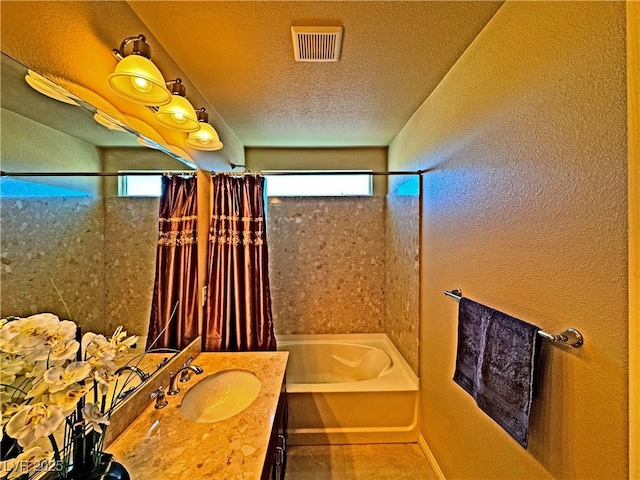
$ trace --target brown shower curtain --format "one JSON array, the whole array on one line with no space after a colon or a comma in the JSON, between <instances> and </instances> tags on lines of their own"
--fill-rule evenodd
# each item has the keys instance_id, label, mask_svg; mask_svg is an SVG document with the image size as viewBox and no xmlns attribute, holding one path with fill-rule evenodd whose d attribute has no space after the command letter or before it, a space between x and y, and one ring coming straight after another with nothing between
<instances>
[{"instance_id":1,"label":"brown shower curtain","mask_svg":"<svg viewBox=\"0 0 640 480\"><path fill-rule=\"evenodd\" d=\"M155 280L147 344L147 348L173 348L182 349L198 336L198 311L197 228L197 179L193 176L185 178L177 175L162 177L162 192L159 211L159 226Z\"/></svg>"},{"instance_id":2,"label":"brown shower curtain","mask_svg":"<svg viewBox=\"0 0 640 480\"><path fill-rule=\"evenodd\" d=\"M209 239L207 292L203 325L203 349L207 351L219 351L275 350L276 345L273 327L268 272L268 259L265 218L264 188L264 176L224 174L212 176L213 205Z\"/></svg>"}]
</instances>

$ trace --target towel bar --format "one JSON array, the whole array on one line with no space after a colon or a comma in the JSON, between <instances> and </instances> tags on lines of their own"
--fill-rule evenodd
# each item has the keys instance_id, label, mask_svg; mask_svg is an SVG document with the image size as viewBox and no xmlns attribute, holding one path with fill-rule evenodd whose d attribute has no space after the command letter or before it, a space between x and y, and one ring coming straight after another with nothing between
<instances>
[{"instance_id":1,"label":"towel bar","mask_svg":"<svg viewBox=\"0 0 640 480\"><path fill-rule=\"evenodd\" d=\"M572 328L568 328L567 330L555 334L552 334L539 330L537 334L551 342L578 348L582 346L584 342L583 337L580 332ZM462 299L462 293L461 289L445 290L445 295L452 297L459 301Z\"/></svg>"}]
</instances>

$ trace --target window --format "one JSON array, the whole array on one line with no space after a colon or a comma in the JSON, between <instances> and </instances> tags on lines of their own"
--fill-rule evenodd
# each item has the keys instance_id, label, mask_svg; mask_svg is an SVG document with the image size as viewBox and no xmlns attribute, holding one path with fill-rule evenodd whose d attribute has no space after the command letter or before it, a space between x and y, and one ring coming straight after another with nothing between
<instances>
[{"instance_id":1,"label":"window","mask_svg":"<svg viewBox=\"0 0 640 480\"><path fill-rule=\"evenodd\" d=\"M335 171L304 171L304 174L296 174L296 171L263 171L267 178L266 185L266 195L271 197L286 196L372 196L372 177L369 171L351 171L347 174L341 174ZM286 173L286 175L276 175L279 173Z\"/></svg>"},{"instance_id":2,"label":"window","mask_svg":"<svg viewBox=\"0 0 640 480\"><path fill-rule=\"evenodd\" d=\"M125 172L118 172L123 174L119 176L118 189L118 196L124 197L128 196L151 197L161 197L161 184L162 172L156 172L148 171L149 175L139 175L144 172L135 171L136 175L128 174ZM127 172L131 173L135 172Z\"/></svg>"}]
</instances>

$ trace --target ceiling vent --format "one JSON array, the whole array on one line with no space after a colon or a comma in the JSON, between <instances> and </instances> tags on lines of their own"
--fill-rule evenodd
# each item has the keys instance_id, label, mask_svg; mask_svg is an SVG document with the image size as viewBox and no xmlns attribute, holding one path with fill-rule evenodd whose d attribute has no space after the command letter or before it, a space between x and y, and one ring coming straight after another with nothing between
<instances>
[{"instance_id":1,"label":"ceiling vent","mask_svg":"<svg viewBox=\"0 0 640 480\"><path fill-rule=\"evenodd\" d=\"M333 62L339 60L342 37L343 27L296 26L291 27L295 60L301 62Z\"/></svg>"}]
</instances>

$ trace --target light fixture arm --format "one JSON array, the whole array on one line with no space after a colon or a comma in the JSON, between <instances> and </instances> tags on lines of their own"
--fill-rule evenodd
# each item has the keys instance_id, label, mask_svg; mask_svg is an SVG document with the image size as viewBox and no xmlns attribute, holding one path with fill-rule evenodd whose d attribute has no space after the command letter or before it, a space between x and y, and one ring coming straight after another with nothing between
<instances>
[{"instance_id":1,"label":"light fixture arm","mask_svg":"<svg viewBox=\"0 0 640 480\"><path fill-rule=\"evenodd\" d=\"M170 80L166 82L167 89L169 90L172 95L178 95L186 98L186 90L184 85L182 82L181 78L177 78L174 80Z\"/></svg>"},{"instance_id":2,"label":"light fixture arm","mask_svg":"<svg viewBox=\"0 0 640 480\"><path fill-rule=\"evenodd\" d=\"M118 50L114 48L113 52L114 56L120 60L122 60L125 56L124 50L129 43L133 43L133 49L131 54L140 55L148 59L152 58L151 57L150 52L150 46L146 42L146 37L142 34L137 35L139 36L128 37L123 40Z\"/></svg>"},{"instance_id":3,"label":"light fixture arm","mask_svg":"<svg viewBox=\"0 0 640 480\"><path fill-rule=\"evenodd\" d=\"M208 114L204 106L196 111L198 122L207 123L208 123Z\"/></svg>"}]
</instances>

